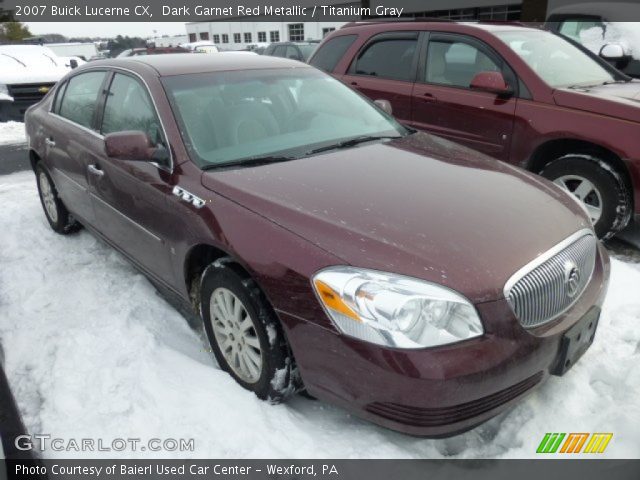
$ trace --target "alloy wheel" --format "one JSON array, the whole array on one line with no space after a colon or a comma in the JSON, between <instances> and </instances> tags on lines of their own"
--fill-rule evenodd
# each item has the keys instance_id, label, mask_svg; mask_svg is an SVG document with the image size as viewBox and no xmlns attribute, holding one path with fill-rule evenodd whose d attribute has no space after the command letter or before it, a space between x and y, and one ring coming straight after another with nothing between
<instances>
[{"instance_id":1,"label":"alloy wheel","mask_svg":"<svg viewBox=\"0 0 640 480\"><path fill-rule=\"evenodd\" d=\"M261 377L263 365L261 346L254 325L253 320L242 302L236 295L226 288L217 288L212 294L210 303L211 323L215 339L228 365L239 378L248 383L256 383Z\"/></svg>"},{"instance_id":2,"label":"alloy wheel","mask_svg":"<svg viewBox=\"0 0 640 480\"><path fill-rule=\"evenodd\" d=\"M601 194L591 181L583 177L576 175L564 175L554 180L554 183L560 186L575 196L584 206L588 212L591 219L592 223L596 224L602 215L603 203Z\"/></svg>"},{"instance_id":3,"label":"alloy wheel","mask_svg":"<svg viewBox=\"0 0 640 480\"><path fill-rule=\"evenodd\" d=\"M50 182L47 176L44 172L40 172L39 177L40 194L41 194L43 204L46 211L49 217L54 224L58 221L58 212L56 203L55 194L52 187Z\"/></svg>"}]
</instances>

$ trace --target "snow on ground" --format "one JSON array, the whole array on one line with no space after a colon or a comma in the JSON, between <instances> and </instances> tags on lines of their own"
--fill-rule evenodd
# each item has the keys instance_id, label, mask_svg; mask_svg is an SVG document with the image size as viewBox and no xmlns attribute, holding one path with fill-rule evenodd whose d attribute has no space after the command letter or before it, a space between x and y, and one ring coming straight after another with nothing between
<instances>
[{"instance_id":1,"label":"snow on ground","mask_svg":"<svg viewBox=\"0 0 640 480\"><path fill-rule=\"evenodd\" d=\"M101 438L109 444L114 438L195 438L195 453L157 453L153 456L189 456L197 458L335 457L339 458L532 457L545 432L614 432L605 457L640 457L640 346L640 265L614 260L611 287L595 343L576 366L562 378L552 378L514 409L463 435L443 440L420 439L392 432L352 417L343 410L298 396L285 405L271 406L238 386L216 366L202 334L191 329L186 322L123 257L85 231L66 238L51 232L41 211L32 173L21 173L0 177L0 335L6 351L6 371L29 431L64 438ZM104 453L85 453L86 457L143 456L142 452ZM47 451L46 457L66 457L79 454Z\"/></svg>"},{"instance_id":2,"label":"snow on ground","mask_svg":"<svg viewBox=\"0 0 640 480\"><path fill-rule=\"evenodd\" d=\"M25 127L23 122L7 121L9 122L0 122L0 145L4 145L21 144L26 143Z\"/></svg>"}]
</instances>

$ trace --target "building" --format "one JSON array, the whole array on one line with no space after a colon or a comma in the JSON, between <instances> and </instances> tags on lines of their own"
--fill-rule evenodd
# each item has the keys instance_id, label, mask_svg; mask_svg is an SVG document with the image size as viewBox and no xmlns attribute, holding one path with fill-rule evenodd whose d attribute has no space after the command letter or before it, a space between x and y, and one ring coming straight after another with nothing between
<instances>
[{"instance_id":1,"label":"building","mask_svg":"<svg viewBox=\"0 0 640 480\"><path fill-rule=\"evenodd\" d=\"M245 22L238 21L230 22L203 22L187 23L186 28L189 42L202 41L209 41L224 48L234 50L245 49L249 44L294 41L319 40L330 32L342 26L346 22L257 22L253 21Z\"/></svg>"},{"instance_id":2,"label":"building","mask_svg":"<svg viewBox=\"0 0 640 480\"><path fill-rule=\"evenodd\" d=\"M360 18L336 18L339 22L274 22L272 17L213 17L211 21L187 23L186 28L190 42L201 41L208 41L229 49L243 49L249 44L288 41L319 40L332 30L339 28L347 21L357 20ZM580 0L404 0L401 4L403 9L402 18L437 18L460 21L523 21L544 22L549 11L557 7L569 4L581 4ZM386 0L366 0L349 2L344 0L323 0L322 4L338 7L368 8L371 14L367 17L375 17L380 7L397 6ZM313 0L297 0L301 6L309 6L317 2Z\"/></svg>"},{"instance_id":3,"label":"building","mask_svg":"<svg viewBox=\"0 0 640 480\"><path fill-rule=\"evenodd\" d=\"M463 21L468 20L520 20L523 6L523 0L408 0L404 0L402 3L403 11L402 17L421 17L438 18ZM389 3L382 0L370 0L370 6L374 13L377 6L383 6Z\"/></svg>"},{"instance_id":4,"label":"building","mask_svg":"<svg viewBox=\"0 0 640 480\"><path fill-rule=\"evenodd\" d=\"M209 21L187 23L186 28L189 38L189 42L200 41L209 41L223 48L237 50L246 48L250 44L292 41L320 40L330 32L344 25L350 19L344 18L320 18L315 22L304 22L300 19L284 21L280 21L272 16L256 16L234 17L225 16L211 17ZM345 0L323 0L322 5L338 7L361 7L362 2ZM314 0L296 0L295 4L301 8L313 8L318 2ZM256 0L247 0L245 3L249 6L254 6L263 3Z\"/></svg>"},{"instance_id":5,"label":"building","mask_svg":"<svg viewBox=\"0 0 640 480\"><path fill-rule=\"evenodd\" d=\"M576 5L576 11L580 11L580 4L594 0L402 0L403 17L424 18L438 18L459 21L517 21L544 22L549 12L558 7L565 6L571 4ZM375 17L376 7L390 4L384 0L366 0L361 3L369 5ZM631 4L636 0L628 0Z\"/></svg>"}]
</instances>

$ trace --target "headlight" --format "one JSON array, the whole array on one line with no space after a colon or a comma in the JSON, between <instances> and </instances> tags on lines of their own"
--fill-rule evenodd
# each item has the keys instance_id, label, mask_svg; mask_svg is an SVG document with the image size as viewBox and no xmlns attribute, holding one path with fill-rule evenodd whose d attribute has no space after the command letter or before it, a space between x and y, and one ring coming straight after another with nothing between
<instances>
[{"instance_id":1,"label":"headlight","mask_svg":"<svg viewBox=\"0 0 640 480\"><path fill-rule=\"evenodd\" d=\"M413 349L451 344L483 335L482 324L473 305L461 295L447 288L432 283L398 275L344 266L326 268L313 277L313 286L324 308L338 329L345 334L368 342L391 347Z\"/></svg>"}]
</instances>

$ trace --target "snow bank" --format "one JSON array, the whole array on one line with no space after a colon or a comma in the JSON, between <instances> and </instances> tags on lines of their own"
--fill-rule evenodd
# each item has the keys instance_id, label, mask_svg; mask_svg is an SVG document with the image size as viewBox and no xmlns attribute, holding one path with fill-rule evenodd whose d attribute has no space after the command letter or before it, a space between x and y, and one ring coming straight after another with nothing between
<instances>
[{"instance_id":1,"label":"snow bank","mask_svg":"<svg viewBox=\"0 0 640 480\"><path fill-rule=\"evenodd\" d=\"M606 30L600 27L595 27L584 30L580 33L580 42L587 48L597 54L599 54L600 50L605 44L618 43L624 47L626 53L630 55L635 59L640 59L640 22L611 22L606 24Z\"/></svg>"},{"instance_id":2,"label":"snow bank","mask_svg":"<svg viewBox=\"0 0 640 480\"><path fill-rule=\"evenodd\" d=\"M22 144L26 142L25 128L24 123L12 121L7 122L0 122L0 145L17 144Z\"/></svg>"},{"instance_id":3,"label":"snow bank","mask_svg":"<svg viewBox=\"0 0 640 480\"><path fill-rule=\"evenodd\" d=\"M5 348L7 373L29 431L65 438L100 438L108 442L115 438L195 438L195 453L86 453L86 457L188 456L198 458L264 458L268 457L335 458L532 457L545 432L615 432L604 457L640 457L640 297L640 265L614 261L610 292L594 345L564 378L551 378L516 408L461 436L443 440L424 440L392 432L354 418L341 409L297 396L286 405L272 406L236 385L229 376L218 369L201 332L195 332L120 255L84 231L66 238L50 231L38 202L33 174L21 173L0 178L0 335ZM45 457L67 457L78 454L47 451Z\"/></svg>"}]
</instances>

